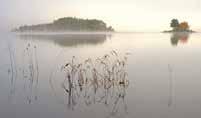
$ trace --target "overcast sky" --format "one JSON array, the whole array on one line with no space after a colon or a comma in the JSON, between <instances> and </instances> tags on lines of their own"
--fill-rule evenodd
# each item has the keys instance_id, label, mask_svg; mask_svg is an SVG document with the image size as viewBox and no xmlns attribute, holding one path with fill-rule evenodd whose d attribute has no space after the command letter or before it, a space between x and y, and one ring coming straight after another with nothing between
<instances>
[{"instance_id":1,"label":"overcast sky","mask_svg":"<svg viewBox=\"0 0 201 118\"><path fill-rule=\"evenodd\" d=\"M0 16L1 20L0 25L0 29L10 29L10 28L25 24L37 24L42 23L51 22L55 19L62 17L72 16L84 18L91 18L102 19L108 24L112 25L117 31L160 31L169 28L169 23L172 18L177 18L181 21L188 21L192 29L201 31L201 0L0 0Z\"/></svg>"}]
</instances>

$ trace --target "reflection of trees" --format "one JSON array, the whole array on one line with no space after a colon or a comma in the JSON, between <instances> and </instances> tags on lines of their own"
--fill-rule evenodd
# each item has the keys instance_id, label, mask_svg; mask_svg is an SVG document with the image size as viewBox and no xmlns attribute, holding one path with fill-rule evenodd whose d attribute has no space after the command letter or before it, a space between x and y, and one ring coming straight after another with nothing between
<instances>
[{"instance_id":1,"label":"reflection of trees","mask_svg":"<svg viewBox=\"0 0 201 118\"><path fill-rule=\"evenodd\" d=\"M67 47L65 46L70 46L85 45L95 45L104 43L107 37L106 35L99 35L95 34L97 35L69 35L65 36L58 40L54 40L55 43L61 45L59 46Z\"/></svg>"},{"instance_id":2,"label":"reflection of trees","mask_svg":"<svg viewBox=\"0 0 201 118\"><path fill-rule=\"evenodd\" d=\"M171 43L173 46L177 46L178 42L185 43L187 42L189 37L189 33L183 32L184 33L181 32L179 33L173 33L171 37Z\"/></svg>"},{"instance_id":3,"label":"reflection of trees","mask_svg":"<svg viewBox=\"0 0 201 118\"><path fill-rule=\"evenodd\" d=\"M127 112L127 106L125 100L126 94L126 90L129 84L129 82L127 78L127 73L125 70L126 62L127 58L126 56L122 57L121 57L114 51L113 51L109 54L105 55L101 58L97 58L96 60L88 59L86 60L82 63L76 63L75 61L75 57L73 57L71 62L64 64L66 65L62 67L62 69L65 73L65 78L63 82L62 83L62 87L67 96L68 101L67 104L69 108L73 110L75 109L81 104L85 106L89 106L95 104L101 103L108 107L109 108L110 114L110 116L118 115L119 109L123 107L124 111Z\"/></svg>"},{"instance_id":4,"label":"reflection of trees","mask_svg":"<svg viewBox=\"0 0 201 118\"><path fill-rule=\"evenodd\" d=\"M21 35L19 36L23 39L34 39L45 40L52 41L59 45L63 47L67 47L81 45L94 45L101 44L105 42L107 38L107 36L111 36L110 35L102 34L25 34L27 35L23 34L25 35Z\"/></svg>"}]
</instances>

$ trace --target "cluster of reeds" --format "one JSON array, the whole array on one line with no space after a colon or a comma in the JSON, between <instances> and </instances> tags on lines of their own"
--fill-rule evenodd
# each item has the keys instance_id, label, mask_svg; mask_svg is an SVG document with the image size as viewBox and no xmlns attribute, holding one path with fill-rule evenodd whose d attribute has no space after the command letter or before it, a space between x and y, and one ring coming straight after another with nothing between
<instances>
[{"instance_id":1,"label":"cluster of reeds","mask_svg":"<svg viewBox=\"0 0 201 118\"><path fill-rule=\"evenodd\" d=\"M78 103L82 102L87 106L98 103L102 103L106 105L107 106L111 107L110 112L110 113L115 114L120 106L120 101L122 101L123 105L126 111L126 105L124 101L125 96L126 94L126 90L129 85L128 76L126 70L127 55L121 56L116 51L112 51L108 54L107 54L100 58L98 58L94 60L90 58L85 60L81 63L77 63L76 61L76 57L72 57L72 60L62 66L62 69L65 74L65 78L63 82L62 83L62 87L67 96L68 100L68 106L72 109L74 109Z\"/></svg>"}]
</instances>

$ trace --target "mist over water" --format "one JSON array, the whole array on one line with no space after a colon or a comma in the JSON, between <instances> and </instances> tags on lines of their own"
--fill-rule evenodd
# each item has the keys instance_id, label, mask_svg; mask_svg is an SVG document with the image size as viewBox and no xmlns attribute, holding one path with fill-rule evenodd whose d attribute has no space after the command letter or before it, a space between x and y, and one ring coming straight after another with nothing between
<instances>
[{"instance_id":1,"label":"mist over water","mask_svg":"<svg viewBox=\"0 0 201 118\"><path fill-rule=\"evenodd\" d=\"M150 117L157 118L199 118L201 115L201 96L198 92L201 84L200 63L201 58L200 53L201 36L199 33L187 34L142 33L43 33L27 34L3 33L0 37L0 53L1 57L0 64L0 117L31 118L41 117L44 118L56 118L54 117L64 118L68 117L73 118L87 118L91 117L102 118L131 118L135 117L140 118L146 118Z\"/></svg>"},{"instance_id":2,"label":"mist over water","mask_svg":"<svg viewBox=\"0 0 201 118\"><path fill-rule=\"evenodd\" d=\"M167 23L170 19L176 18L187 21L191 24L192 29L199 31L201 26L200 22L201 18L200 16L201 8L200 6L201 4L200 0L168 0L170 1L162 0L156 0L152 1L144 0L109 0L111 1L105 0L100 1L98 0L89 0L85 1L79 0L62 0L59 2L56 0L42 0L44 1L38 0L2 0L0 6L0 15L1 19L0 28L5 29L8 31L14 28L24 25L31 25L43 23L48 23L58 18L70 16L74 16L82 18L96 18L101 19L113 26L116 30L121 31L160 31L168 28Z\"/></svg>"},{"instance_id":3,"label":"mist over water","mask_svg":"<svg viewBox=\"0 0 201 118\"><path fill-rule=\"evenodd\" d=\"M201 95L199 91L201 88L201 21L201 0L111 0L24 0L1 0L0 3L0 104L0 118L201 118Z\"/></svg>"}]
</instances>

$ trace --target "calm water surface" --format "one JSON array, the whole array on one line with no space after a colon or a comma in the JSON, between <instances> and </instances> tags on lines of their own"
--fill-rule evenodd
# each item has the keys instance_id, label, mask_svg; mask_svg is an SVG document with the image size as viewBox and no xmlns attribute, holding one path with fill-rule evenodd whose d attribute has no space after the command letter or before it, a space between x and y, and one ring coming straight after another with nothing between
<instances>
[{"instance_id":1,"label":"calm water surface","mask_svg":"<svg viewBox=\"0 0 201 118\"><path fill-rule=\"evenodd\" d=\"M197 33L193 34L173 34L151 33L125 33L103 34L48 34L18 35L11 33L2 33L0 37L0 118L135 118L201 118L201 95L199 91L201 90L201 34Z\"/></svg>"}]
</instances>

